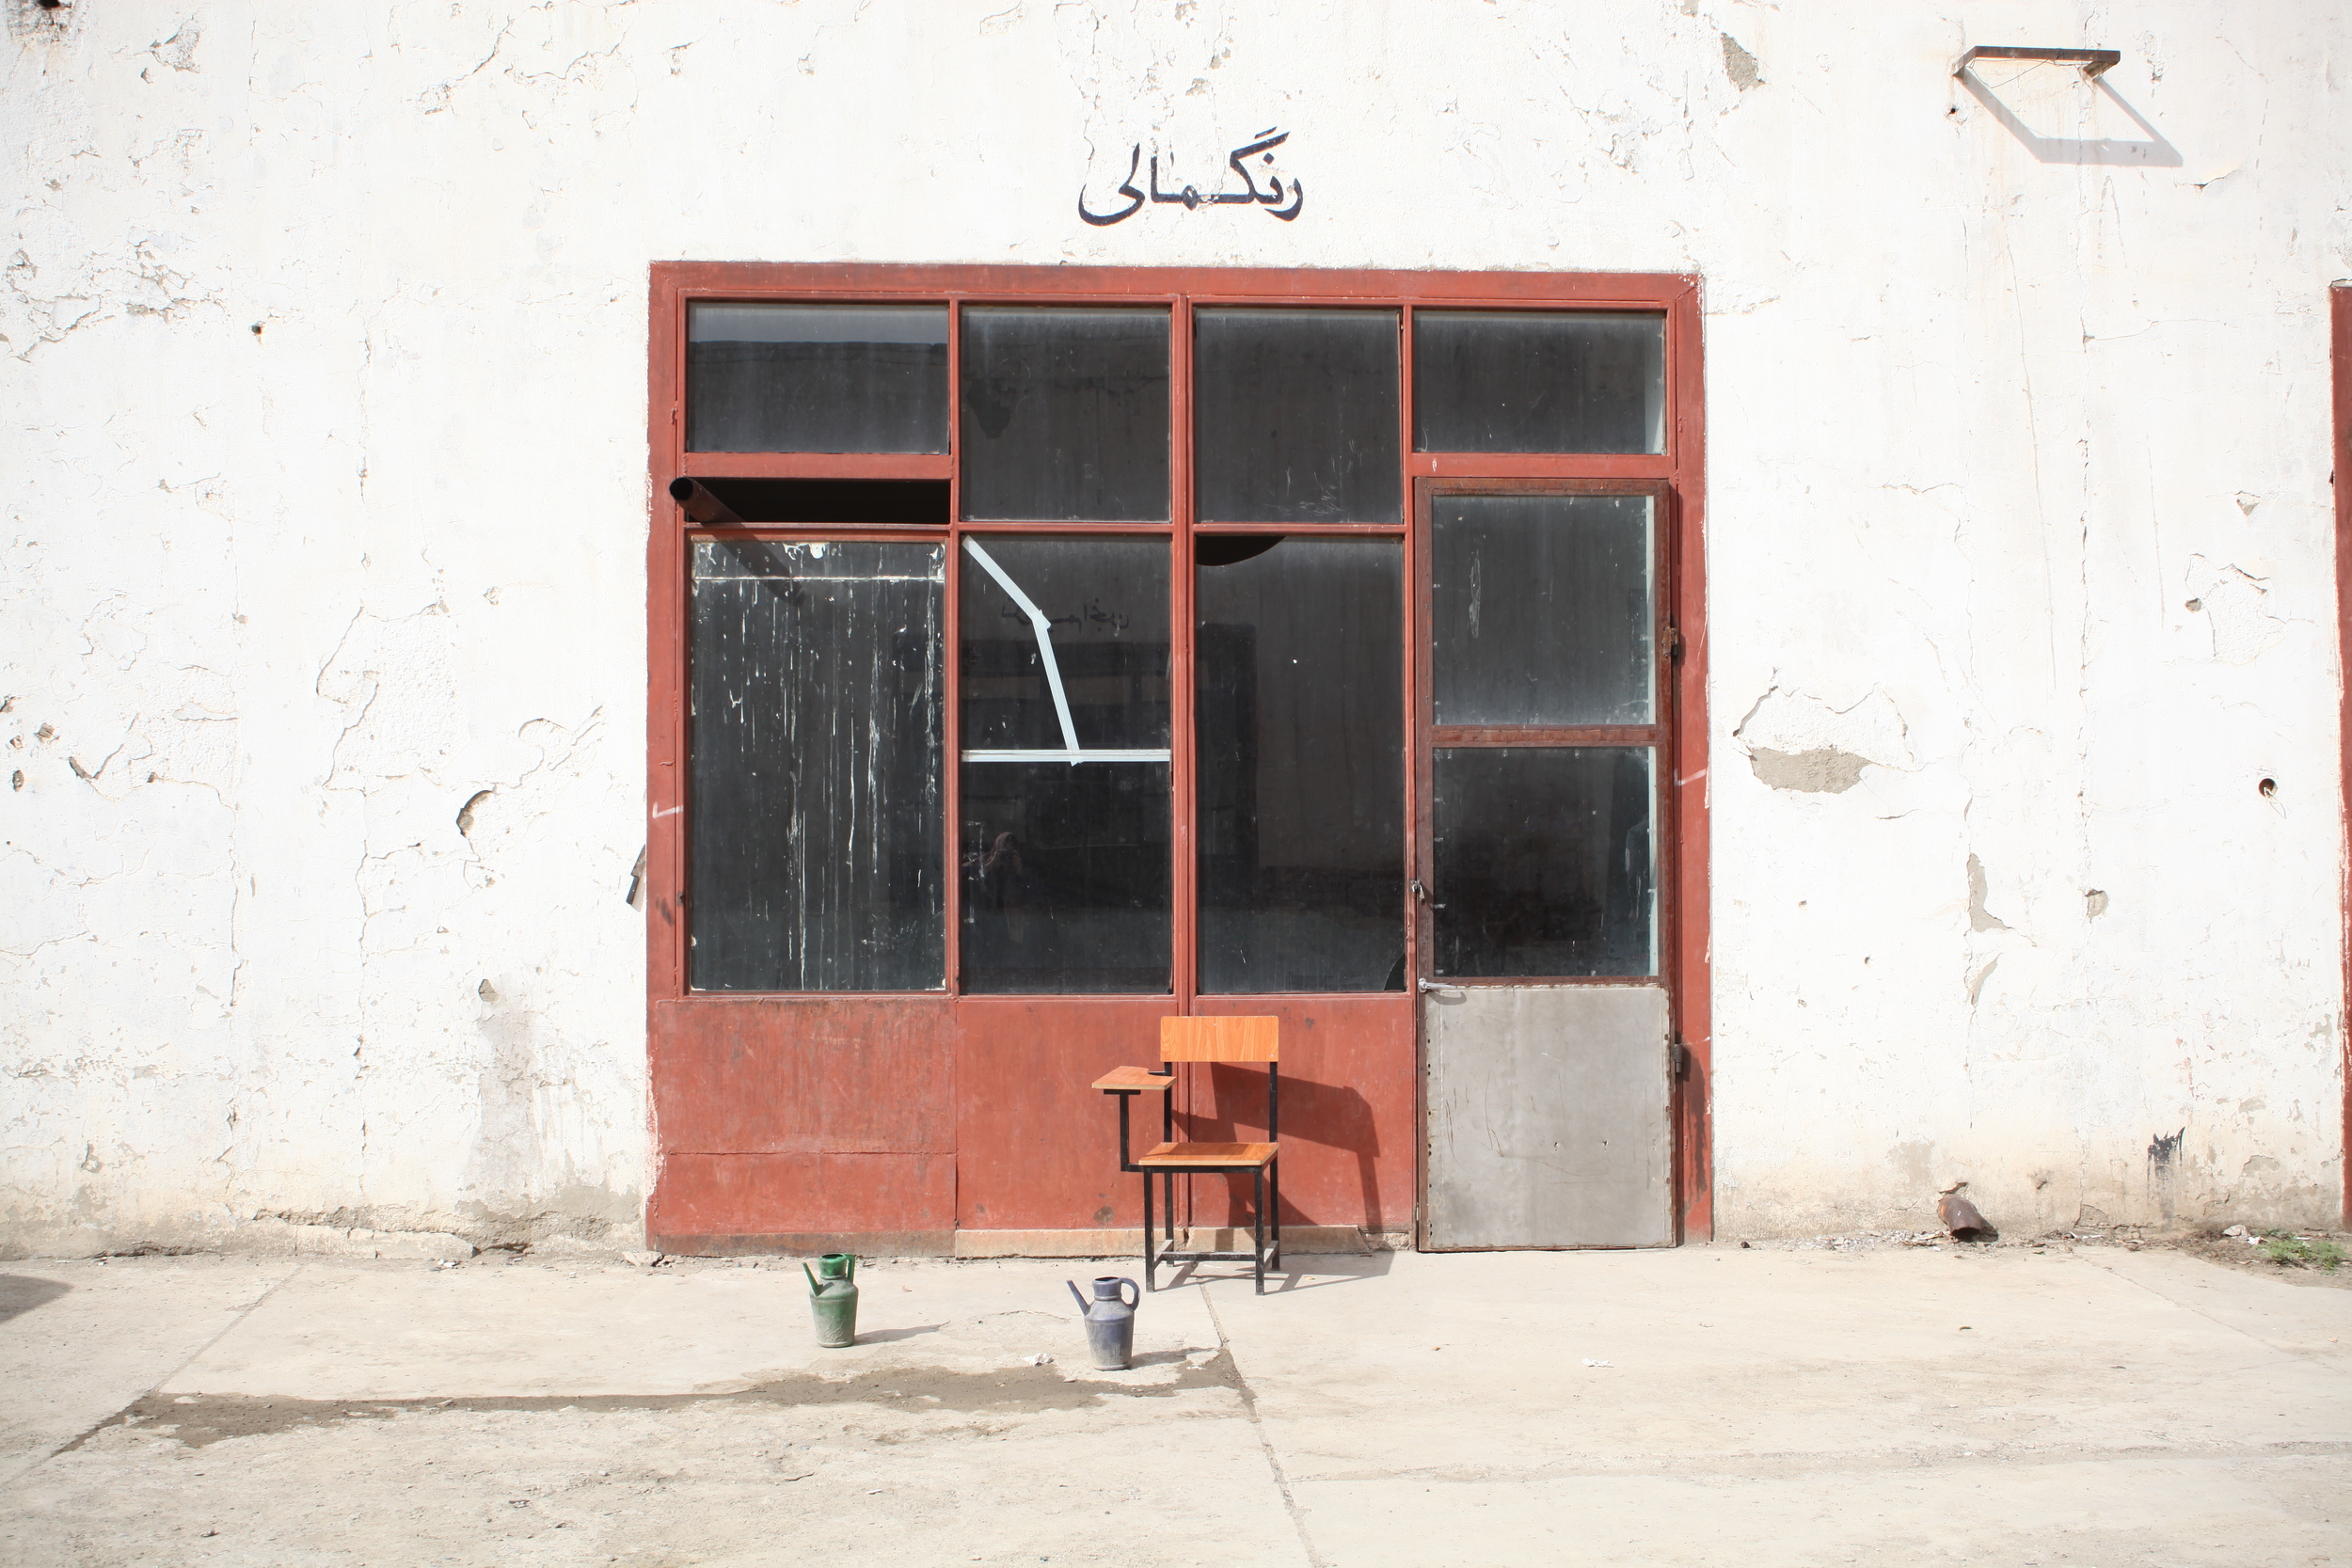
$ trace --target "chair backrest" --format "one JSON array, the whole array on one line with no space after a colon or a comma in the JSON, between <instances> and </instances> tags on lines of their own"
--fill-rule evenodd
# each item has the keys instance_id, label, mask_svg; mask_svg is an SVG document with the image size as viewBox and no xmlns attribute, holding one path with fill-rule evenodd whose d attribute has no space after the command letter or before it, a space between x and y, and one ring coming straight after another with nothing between
<instances>
[{"instance_id":1,"label":"chair backrest","mask_svg":"<svg viewBox=\"0 0 2352 1568\"><path fill-rule=\"evenodd\" d=\"M1275 1063L1279 1058L1279 1018L1268 1016L1243 1017L1166 1017L1161 1020L1161 1058L1163 1062Z\"/></svg>"}]
</instances>

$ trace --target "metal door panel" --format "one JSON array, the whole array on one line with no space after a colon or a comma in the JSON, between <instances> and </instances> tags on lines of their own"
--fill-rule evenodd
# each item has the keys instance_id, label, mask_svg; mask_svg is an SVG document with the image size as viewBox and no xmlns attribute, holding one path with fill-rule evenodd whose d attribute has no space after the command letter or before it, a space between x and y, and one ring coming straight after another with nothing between
<instances>
[{"instance_id":1,"label":"metal door panel","mask_svg":"<svg viewBox=\"0 0 2352 1568\"><path fill-rule=\"evenodd\" d=\"M1549 986L1437 988L1422 996L1426 1048L1427 1189L1425 1245L1433 1249L1664 1246L1673 1243L1668 994L1656 985Z\"/></svg>"}]
</instances>

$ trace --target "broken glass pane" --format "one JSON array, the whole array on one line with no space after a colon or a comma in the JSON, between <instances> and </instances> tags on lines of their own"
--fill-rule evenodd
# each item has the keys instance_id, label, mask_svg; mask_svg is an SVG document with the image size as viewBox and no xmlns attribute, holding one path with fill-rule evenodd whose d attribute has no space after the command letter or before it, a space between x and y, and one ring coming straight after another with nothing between
<instances>
[{"instance_id":1,"label":"broken glass pane","mask_svg":"<svg viewBox=\"0 0 2352 1568\"><path fill-rule=\"evenodd\" d=\"M1265 522L1398 521L1401 515L1401 467L1398 458L1398 316L1394 310L1203 309L1195 314L1195 407L1198 515L1204 521Z\"/></svg>"},{"instance_id":2,"label":"broken glass pane","mask_svg":"<svg viewBox=\"0 0 2352 1568\"><path fill-rule=\"evenodd\" d=\"M1432 501L1433 703L1438 724L1646 724L1654 721L1655 651L1651 573L1653 499L1649 496L1557 495L1438 495Z\"/></svg>"},{"instance_id":3,"label":"broken glass pane","mask_svg":"<svg viewBox=\"0 0 2352 1568\"><path fill-rule=\"evenodd\" d=\"M1550 311L1418 311L1414 318L1415 447L1418 451L1659 453L1663 451L1663 316L1653 314Z\"/></svg>"},{"instance_id":4,"label":"broken glass pane","mask_svg":"<svg viewBox=\"0 0 2352 1568\"><path fill-rule=\"evenodd\" d=\"M1164 309L973 308L963 311L961 461L965 517L1008 520L1165 520L1168 512L1168 312Z\"/></svg>"},{"instance_id":5,"label":"broken glass pane","mask_svg":"<svg viewBox=\"0 0 2352 1568\"><path fill-rule=\"evenodd\" d=\"M961 963L963 990L977 993L1167 992L1171 979L1168 547L1167 540L991 537L967 537L960 568Z\"/></svg>"},{"instance_id":6,"label":"broken glass pane","mask_svg":"<svg viewBox=\"0 0 2352 1568\"><path fill-rule=\"evenodd\" d=\"M947 449L947 309L943 306L696 303L689 307L686 446L693 451L945 452Z\"/></svg>"},{"instance_id":7,"label":"broken glass pane","mask_svg":"<svg viewBox=\"0 0 2352 1568\"><path fill-rule=\"evenodd\" d=\"M945 546L933 544L707 541L695 544L691 594L690 981L696 990L934 990L945 986L945 911L942 833Z\"/></svg>"},{"instance_id":8,"label":"broken glass pane","mask_svg":"<svg viewBox=\"0 0 2352 1568\"><path fill-rule=\"evenodd\" d=\"M1197 687L1200 990L1211 993L1375 990L1404 986L1403 752L1401 546L1395 541L1204 534L1199 543Z\"/></svg>"},{"instance_id":9,"label":"broken glass pane","mask_svg":"<svg viewBox=\"0 0 2352 1568\"><path fill-rule=\"evenodd\" d=\"M1656 974L1656 879L1651 826L1653 750L1625 748L1439 748L1433 752L1433 974L1448 977L1645 976Z\"/></svg>"}]
</instances>

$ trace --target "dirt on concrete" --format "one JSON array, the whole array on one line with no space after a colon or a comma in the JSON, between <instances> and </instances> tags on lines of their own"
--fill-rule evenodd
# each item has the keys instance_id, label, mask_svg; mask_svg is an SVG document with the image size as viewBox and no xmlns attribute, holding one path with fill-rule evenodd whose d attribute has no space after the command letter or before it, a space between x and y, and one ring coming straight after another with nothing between
<instances>
[{"instance_id":1,"label":"dirt on concrete","mask_svg":"<svg viewBox=\"0 0 2352 1568\"><path fill-rule=\"evenodd\" d=\"M703 1405L808 1406L867 1404L894 1410L1015 1415L1090 1409L1111 1399L1167 1399L1196 1388L1242 1387L1231 1352L1221 1349L1203 1365L1182 1364L1173 1381L1145 1384L1070 1379L1049 1363L977 1373L917 1366L837 1378L800 1373L736 1390L661 1395L504 1396L345 1401L219 1394L150 1393L78 1436L59 1452L73 1452L111 1428L127 1427L199 1449L228 1439L280 1433L299 1428L389 1419L412 1412L661 1412ZM1166 1353L1136 1357L1138 1367L1187 1358Z\"/></svg>"}]
</instances>

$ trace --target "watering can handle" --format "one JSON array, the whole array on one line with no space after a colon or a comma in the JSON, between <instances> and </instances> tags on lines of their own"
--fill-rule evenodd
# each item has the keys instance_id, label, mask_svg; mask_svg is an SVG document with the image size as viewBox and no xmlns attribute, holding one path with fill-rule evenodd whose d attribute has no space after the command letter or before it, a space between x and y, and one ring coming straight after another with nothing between
<instances>
[{"instance_id":1,"label":"watering can handle","mask_svg":"<svg viewBox=\"0 0 2352 1568\"><path fill-rule=\"evenodd\" d=\"M1082 1318L1089 1315L1089 1304L1073 1281L1065 1281L1078 1304Z\"/></svg>"},{"instance_id":2,"label":"watering can handle","mask_svg":"<svg viewBox=\"0 0 2352 1568\"><path fill-rule=\"evenodd\" d=\"M1134 1280L1123 1278L1118 1282L1126 1291L1134 1293L1134 1299L1129 1300L1123 1292L1120 1298L1122 1304L1133 1309L1140 1306L1140 1289Z\"/></svg>"}]
</instances>

